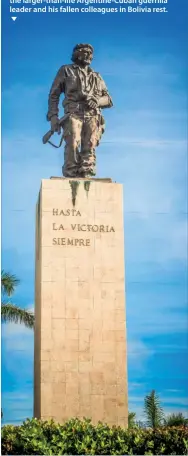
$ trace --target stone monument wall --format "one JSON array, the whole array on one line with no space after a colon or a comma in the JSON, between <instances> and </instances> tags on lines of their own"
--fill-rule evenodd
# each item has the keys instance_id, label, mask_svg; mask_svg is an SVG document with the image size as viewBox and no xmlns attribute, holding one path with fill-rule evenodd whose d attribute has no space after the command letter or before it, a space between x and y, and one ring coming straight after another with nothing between
<instances>
[{"instance_id":1,"label":"stone monument wall","mask_svg":"<svg viewBox=\"0 0 188 456\"><path fill-rule=\"evenodd\" d=\"M42 181L37 208L36 227L36 306L35 347L34 416L44 419L52 418L57 421L62 422L72 417L90 417L95 424L100 420L112 424L127 426L128 417L125 306L124 271L124 237L122 185L106 180L63 179L54 178Z\"/></svg>"}]
</instances>

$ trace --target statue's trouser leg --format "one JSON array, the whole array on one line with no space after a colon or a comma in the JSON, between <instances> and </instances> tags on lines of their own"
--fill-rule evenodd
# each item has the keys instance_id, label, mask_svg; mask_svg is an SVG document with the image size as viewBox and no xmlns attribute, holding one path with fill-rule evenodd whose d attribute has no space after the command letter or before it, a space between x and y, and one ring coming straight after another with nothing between
<instances>
[{"instance_id":1,"label":"statue's trouser leg","mask_svg":"<svg viewBox=\"0 0 188 456\"><path fill-rule=\"evenodd\" d=\"M79 166L80 160L79 153L79 149L81 142L81 135L82 125L83 121L77 117L71 116L66 120L64 127L64 137L65 145L64 154L64 158L63 175L66 177L76 177Z\"/></svg>"},{"instance_id":2,"label":"statue's trouser leg","mask_svg":"<svg viewBox=\"0 0 188 456\"><path fill-rule=\"evenodd\" d=\"M81 144L80 161L79 174L86 175L96 175L96 160L95 149L98 144L99 140L99 125L98 116L94 117L89 117L84 119L81 136Z\"/></svg>"}]
</instances>

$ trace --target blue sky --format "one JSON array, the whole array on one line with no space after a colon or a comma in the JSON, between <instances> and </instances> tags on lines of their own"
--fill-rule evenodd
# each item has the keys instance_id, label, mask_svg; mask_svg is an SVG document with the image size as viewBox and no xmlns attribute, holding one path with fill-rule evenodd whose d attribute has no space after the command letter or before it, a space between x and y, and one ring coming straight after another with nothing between
<instances>
[{"instance_id":1,"label":"blue sky","mask_svg":"<svg viewBox=\"0 0 188 456\"><path fill-rule=\"evenodd\" d=\"M109 177L124 184L124 193L127 327L128 336L129 409L136 412L138 418L142 418L143 398L153 387L158 392L166 413L180 411L186 414L188 409L188 369L186 365L188 350L188 320L186 272L187 266L187 241L186 237L187 201L186 176L187 168L186 93L187 89L186 44L187 39L185 14L186 0L181 0L181 10L177 0L170 1L168 14L97 15L93 14L73 15L49 14L19 14L15 23L11 20L5 0L3 4L2 45L2 221L2 267L18 276L21 281L13 300L17 304L29 308L34 308L34 262L35 206L41 179L61 175L63 152L42 145L41 138L48 128L45 117L47 110L47 99L52 80L61 65L69 62L73 46L78 42L89 42L95 47L95 55L92 67L101 73L106 82L114 102L113 109L105 111L106 132L97 151L98 177ZM21 326L2 324L2 404L4 412L4 423L18 423L32 415L33 397L33 333Z\"/></svg>"}]
</instances>

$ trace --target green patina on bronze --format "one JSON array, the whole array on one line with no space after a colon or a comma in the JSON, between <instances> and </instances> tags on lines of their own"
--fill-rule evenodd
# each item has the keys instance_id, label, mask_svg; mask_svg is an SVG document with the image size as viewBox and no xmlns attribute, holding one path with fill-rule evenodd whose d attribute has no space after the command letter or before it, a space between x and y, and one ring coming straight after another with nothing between
<instances>
[{"instance_id":1,"label":"green patina on bronze","mask_svg":"<svg viewBox=\"0 0 188 456\"><path fill-rule=\"evenodd\" d=\"M80 183L81 182L77 181L70 180L69 182L72 192L72 203L75 208L77 194L78 192L78 188Z\"/></svg>"},{"instance_id":2,"label":"green patina on bronze","mask_svg":"<svg viewBox=\"0 0 188 456\"><path fill-rule=\"evenodd\" d=\"M86 192L87 198L88 198L89 191L90 187L91 181L84 181L84 188Z\"/></svg>"}]
</instances>

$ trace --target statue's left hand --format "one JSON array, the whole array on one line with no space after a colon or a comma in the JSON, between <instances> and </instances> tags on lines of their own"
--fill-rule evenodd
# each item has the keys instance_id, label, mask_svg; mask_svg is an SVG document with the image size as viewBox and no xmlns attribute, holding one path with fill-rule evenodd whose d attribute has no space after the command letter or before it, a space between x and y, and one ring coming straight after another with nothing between
<instances>
[{"instance_id":1,"label":"statue's left hand","mask_svg":"<svg viewBox=\"0 0 188 456\"><path fill-rule=\"evenodd\" d=\"M96 110L98 106L98 103L96 99L92 98L88 100L87 101L87 106L92 109Z\"/></svg>"}]
</instances>

